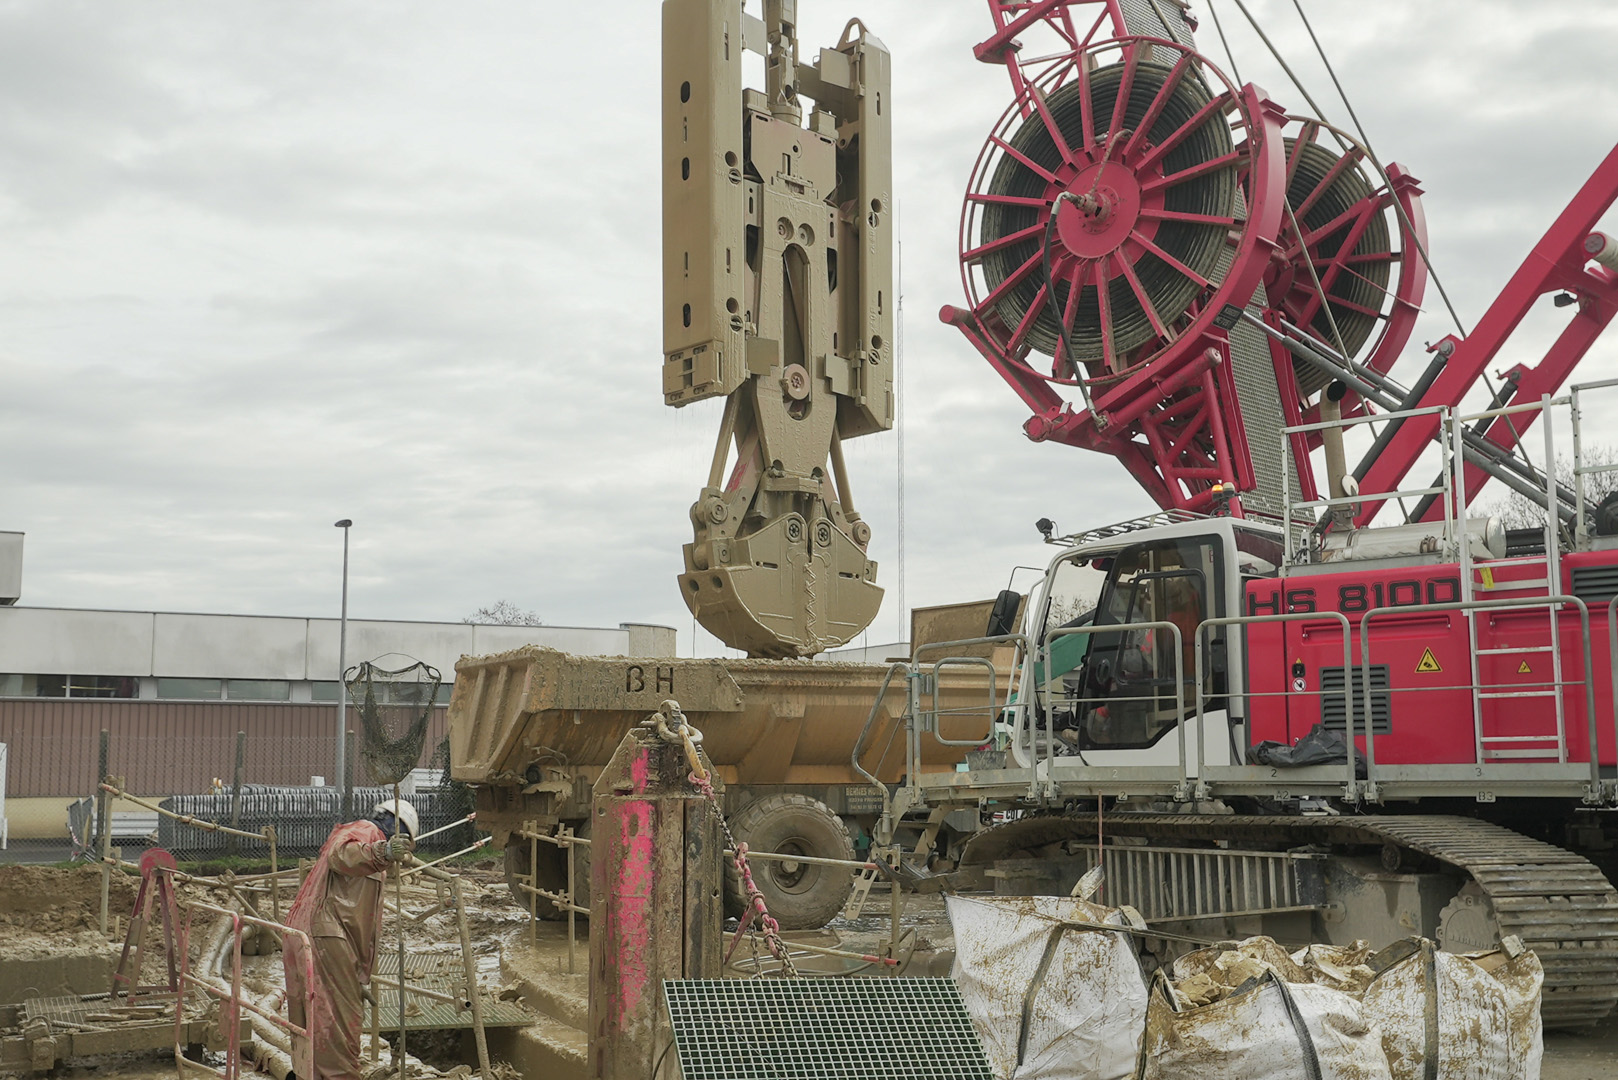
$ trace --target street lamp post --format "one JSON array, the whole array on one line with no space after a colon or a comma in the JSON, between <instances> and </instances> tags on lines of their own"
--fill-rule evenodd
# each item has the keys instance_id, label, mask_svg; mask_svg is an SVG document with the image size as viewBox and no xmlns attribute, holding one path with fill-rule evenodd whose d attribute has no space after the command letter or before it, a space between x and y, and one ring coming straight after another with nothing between
<instances>
[{"instance_id":1,"label":"street lamp post","mask_svg":"<svg viewBox=\"0 0 1618 1080\"><path fill-rule=\"evenodd\" d=\"M343 556L337 697L338 702L336 736L336 782L341 792L340 816L346 821L349 812L350 793L346 758L347 754L346 737L346 629L348 597L349 536L352 520L347 518L334 522L335 527L343 529Z\"/></svg>"}]
</instances>

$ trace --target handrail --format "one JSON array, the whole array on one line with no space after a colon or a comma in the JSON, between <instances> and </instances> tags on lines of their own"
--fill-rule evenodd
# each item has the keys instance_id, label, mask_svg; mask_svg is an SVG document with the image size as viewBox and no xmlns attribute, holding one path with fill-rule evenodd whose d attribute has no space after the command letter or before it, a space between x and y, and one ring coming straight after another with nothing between
<instances>
[{"instance_id":1,"label":"handrail","mask_svg":"<svg viewBox=\"0 0 1618 1080\"><path fill-rule=\"evenodd\" d=\"M1183 636L1179 625L1168 621L1141 621L1143 622L1054 628L1047 632L1041 645L1043 668L1048 679L1051 671L1050 645L1051 639L1066 636L1162 629L1172 633L1177 739L1181 790L1185 789L1187 782L1187 754L1184 729L1185 717L1185 703L1183 661ZM1034 780L1038 780L1039 762L1037 736L1034 742ZM1054 732L1047 717L1048 742L1052 751L1051 758L1054 762ZM1040 692L1036 686L1035 697ZM1047 778L1050 766L1047 762Z\"/></svg>"},{"instance_id":2,"label":"handrail","mask_svg":"<svg viewBox=\"0 0 1618 1080\"><path fill-rule=\"evenodd\" d=\"M1369 609L1360 618L1360 631L1362 684L1366 714L1371 716L1370 659L1369 623L1376 616L1394 613L1431 613L1447 611L1468 611L1514 609L1557 608L1573 605L1579 609L1581 618L1586 714L1588 723L1591 793L1599 800L1604 789L1601 781L1595 712L1589 608L1585 601L1575 596L1553 595L1549 596L1485 601L1467 601L1411 606L1387 606ZM1366 725L1367 780L1366 795L1376 802L1375 760L1373 724ZM1555 691L1560 694L1573 680L1561 680ZM1552 619L1558 616L1560 611L1552 611Z\"/></svg>"},{"instance_id":3,"label":"handrail","mask_svg":"<svg viewBox=\"0 0 1618 1080\"><path fill-rule=\"evenodd\" d=\"M1204 679L1205 631L1216 627L1296 621L1338 620L1342 627L1345 715L1345 737L1348 749L1345 791L1354 801L1358 801L1359 783L1356 773L1354 688L1348 673L1354 670L1351 639L1352 627L1346 615L1339 611L1318 611L1223 617L1206 620L1199 624L1194 635L1194 659L1197 688L1198 798L1207 797L1204 745ZM1366 717L1367 734L1372 726L1372 714L1368 707ZM1251 697L1251 689L1244 684L1243 699ZM1324 700L1324 687L1320 693Z\"/></svg>"},{"instance_id":4,"label":"handrail","mask_svg":"<svg viewBox=\"0 0 1618 1080\"><path fill-rule=\"evenodd\" d=\"M1618 470L1618 463L1586 466L1584 462L1582 430L1582 395L1588 391L1609 389L1618 386L1618 379L1606 379L1587 383L1576 384L1571 387L1568 396L1573 452L1573 477L1575 512L1575 541L1578 548L1583 551L1588 544L1590 523L1587 508L1588 501L1585 480L1586 476L1608 473Z\"/></svg>"},{"instance_id":5,"label":"handrail","mask_svg":"<svg viewBox=\"0 0 1618 1080\"><path fill-rule=\"evenodd\" d=\"M950 648L999 644L1020 641L1026 642L1027 635L1019 632L1002 635L963 639L953 641L924 643L914 648L911 659L911 666L919 666L919 659L922 652L935 651Z\"/></svg>"},{"instance_id":6,"label":"handrail","mask_svg":"<svg viewBox=\"0 0 1618 1080\"><path fill-rule=\"evenodd\" d=\"M1591 639L1589 605L1579 597L1557 595L1385 607L1366 610L1359 620L1359 663L1354 662L1353 646L1354 624L1345 613L1326 610L1267 615L1239 615L1201 621L1194 632L1197 737L1196 756L1197 785L1189 785L1189 759L1185 728L1187 721L1183 674L1180 670L1181 630L1176 623L1146 622L1059 628L1048 632L1036 652L1029 656L1021 674L1027 683L1036 667L1050 677L1053 641L1062 636L1163 629L1175 637L1176 739L1180 751L1181 797L1205 798L1219 784L1209 778L1205 724L1208 696L1204 689L1212 633L1220 627L1288 622L1335 622L1342 630L1346 741L1352 747L1363 736L1367 778L1359 781L1357 756L1350 752L1345 763L1345 793L1355 800L1380 801L1370 677L1372 623L1390 617L1487 610L1550 610L1554 620L1566 609L1578 609L1584 658L1584 678L1559 678L1552 684L1559 695L1576 682L1584 686L1590 777L1586 800L1618 802L1618 784L1600 778L1599 722L1595 716L1595 671ZM1014 703L1013 754L1016 766L1031 776L1030 798L1035 796L1042 782L1053 782L1052 765L1055 758L1055 731L1047 729L1047 746L1041 746L1036 721L1046 697L1043 685L1034 685ZM1613 672L1618 672L1618 598L1607 603L1608 651ZM1618 697L1612 702L1612 731L1618 746ZM1248 686L1238 696L1246 702L1257 696Z\"/></svg>"},{"instance_id":7,"label":"handrail","mask_svg":"<svg viewBox=\"0 0 1618 1080\"><path fill-rule=\"evenodd\" d=\"M176 1066L183 1072L187 1067L231 1079L240 1075L240 1021L243 1008L292 1035L290 1059L299 1077L312 1067L315 1054L315 1039L312 1022L316 992L314 958L309 935L303 930L197 900L185 902L186 916L180 939L180 992L176 1000L175 1049ZM302 946L297 958L304 966L304 1026L298 1025L242 996L242 932L244 924L270 930L283 938L301 941ZM221 1028L225 1033L227 1044L225 1068L220 1071L184 1058L182 1040L185 990L196 988L221 1001ZM232 919L232 967L228 990L191 971L189 947L193 917L198 911ZM170 872L168 867L159 867L159 871Z\"/></svg>"},{"instance_id":8,"label":"handrail","mask_svg":"<svg viewBox=\"0 0 1618 1080\"><path fill-rule=\"evenodd\" d=\"M1446 551L1457 543L1466 543L1451 511L1453 502L1455 455L1450 439L1440 438L1438 442L1442 463L1437 485L1424 488L1383 491L1360 491L1340 497L1305 500L1294 498L1293 485L1289 480L1298 452L1293 445L1294 438L1333 429L1343 431L1360 425L1388 422L1402 424L1415 417L1437 416L1440 428L1456 426L1452 406L1437 405L1408 409L1392 409L1375 413L1283 427L1280 435L1283 467L1281 471L1283 518L1290 523L1296 510L1331 509L1374 501L1379 505L1392 500L1420 497L1426 499L1441 497L1445 511L1442 524ZM1293 527L1283 529L1283 575L1299 553L1294 543Z\"/></svg>"},{"instance_id":9,"label":"handrail","mask_svg":"<svg viewBox=\"0 0 1618 1080\"><path fill-rule=\"evenodd\" d=\"M935 741L943 746L966 747L979 746L993 738L996 719L1000 707L997 692L997 674L992 660L984 657L947 657L932 664L934 708L927 712L933 719L930 731ZM938 705L938 675L946 666L982 666L988 670L989 686L989 729L985 738L971 739L947 739L940 734L938 717L944 711ZM970 708L956 711L976 711Z\"/></svg>"},{"instance_id":10,"label":"handrail","mask_svg":"<svg viewBox=\"0 0 1618 1080\"><path fill-rule=\"evenodd\" d=\"M913 648L907 671L906 740L906 775L908 785L913 789L917 786L920 769L920 695L917 688L921 675L921 657L924 653L964 647L977 647L1018 642L1020 651L1025 658L1028 654L1027 635L1021 631L1007 634L940 642L924 643ZM946 664L953 658L947 657L933 666L935 676L940 663ZM1002 709L1006 706L998 704L991 695L991 708ZM1008 703L1012 684L1008 682Z\"/></svg>"},{"instance_id":11,"label":"handrail","mask_svg":"<svg viewBox=\"0 0 1618 1080\"><path fill-rule=\"evenodd\" d=\"M1463 415L1457 415L1456 422L1462 424L1472 423L1481 420L1504 416L1546 411L1551 407L1569 404L1571 400L1570 396L1554 397L1545 395L1528 403L1514 404Z\"/></svg>"},{"instance_id":12,"label":"handrail","mask_svg":"<svg viewBox=\"0 0 1618 1080\"><path fill-rule=\"evenodd\" d=\"M1336 427L1346 427L1425 415L1442 414L1450 411L1450 406L1438 405L1363 416L1347 417L1337 420L1287 426L1283 430L1283 434L1304 434Z\"/></svg>"},{"instance_id":13,"label":"handrail","mask_svg":"<svg viewBox=\"0 0 1618 1080\"><path fill-rule=\"evenodd\" d=\"M892 678L897 671L910 671L910 665L902 662L894 662L889 665L873 703L865 724L851 751L851 767L882 794L884 820L891 817L892 804L891 795L886 786L877 776L865 770L860 760L865 744L890 687Z\"/></svg>"}]
</instances>

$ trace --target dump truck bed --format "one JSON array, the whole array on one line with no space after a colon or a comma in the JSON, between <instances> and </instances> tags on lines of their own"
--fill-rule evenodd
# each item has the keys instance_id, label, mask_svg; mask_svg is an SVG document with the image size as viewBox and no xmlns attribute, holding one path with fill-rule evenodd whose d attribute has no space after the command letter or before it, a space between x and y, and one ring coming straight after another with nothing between
<instances>
[{"instance_id":1,"label":"dump truck bed","mask_svg":"<svg viewBox=\"0 0 1618 1080\"><path fill-rule=\"evenodd\" d=\"M755 785L864 783L850 763L851 750L868 720L872 722L861 764L887 783L898 779L904 767L903 745L894 738L905 703L906 683L897 675L871 717L889 667L800 660L579 657L535 645L485 657L465 657L459 662L449 714L453 779L474 784L540 782L544 770L559 768L593 777L630 727L646 719L666 698L678 701L688 719L704 734L704 749L726 783ZM987 739L997 710L992 702L1006 693L1006 675L980 661L946 667L938 675L939 734L951 740ZM937 770L953 769L965 750L924 739L924 763Z\"/></svg>"}]
</instances>

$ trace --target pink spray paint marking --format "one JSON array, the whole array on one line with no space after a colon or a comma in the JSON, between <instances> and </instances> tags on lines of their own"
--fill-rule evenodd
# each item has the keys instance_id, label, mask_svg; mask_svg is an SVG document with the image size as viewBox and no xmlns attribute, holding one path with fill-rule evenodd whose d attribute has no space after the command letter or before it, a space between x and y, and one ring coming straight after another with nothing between
<instances>
[{"instance_id":1,"label":"pink spray paint marking","mask_svg":"<svg viewBox=\"0 0 1618 1080\"><path fill-rule=\"evenodd\" d=\"M651 989L649 972L654 875L653 806L647 801L621 803L615 810L619 842L624 856L611 892L613 920L611 938L615 946L621 974L621 998L613 1003L613 1017L616 1025L637 1008ZM643 791L647 768L645 758L641 756L632 767L632 774Z\"/></svg>"}]
</instances>

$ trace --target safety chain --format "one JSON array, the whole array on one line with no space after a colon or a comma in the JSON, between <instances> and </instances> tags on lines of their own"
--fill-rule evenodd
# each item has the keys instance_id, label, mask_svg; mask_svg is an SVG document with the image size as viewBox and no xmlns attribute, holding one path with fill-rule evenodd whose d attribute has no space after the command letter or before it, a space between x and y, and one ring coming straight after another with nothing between
<instances>
[{"instance_id":1,"label":"safety chain","mask_svg":"<svg viewBox=\"0 0 1618 1080\"><path fill-rule=\"evenodd\" d=\"M710 770L703 765L699 745L703 734L685 719L676 701L665 701L651 719L659 736L669 743L682 745L691 770L688 777L694 788L708 800L718 821L740 879L745 900L745 909L724 962L729 963L743 937L747 937L757 958L757 937L762 935L768 950L788 976L797 977L799 973L781 936L778 921L768 913L765 900L754 881L747 855L747 844L737 841L731 831L712 783Z\"/></svg>"}]
</instances>

